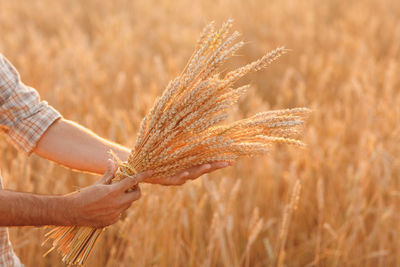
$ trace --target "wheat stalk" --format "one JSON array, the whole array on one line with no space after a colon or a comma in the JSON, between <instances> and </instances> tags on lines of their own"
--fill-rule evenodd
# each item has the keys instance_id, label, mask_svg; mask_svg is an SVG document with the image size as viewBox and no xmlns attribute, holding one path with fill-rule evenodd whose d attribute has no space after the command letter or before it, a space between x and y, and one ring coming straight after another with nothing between
<instances>
[{"instance_id":1,"label":"wheat stalk","mask_svg":"<svg viewBox=\"0 0 400 267\"><path fill-rule=\"evenodd\" d=\"M306 108L301 108L262 112L251 117L224 125L219 124L227 118L229 108L237 102L242 95L246 93L248 86L234 88L234 83L247 74L264 68L287 51L283 47L275 49L258 60L228 73L221 78L218 68L242 46L243 42L233 43L240 35L236 32L228 35L233 23L230 19L218 30L214 30L214 22L206 26L188 63L181 74L169 83L161 97L157 99L148 114L143 120L141 124L136 144L132 150L127 162L119 162L119 167L113 182L116 182L126 177L148 170L154 170L153 179L172 175L179 171L199 164L220 161L233 161L242 156L253 156L268 153L272 144L285 144L297 146L305 146L302 142L290 137L296 137L300 133L306 117L310 111ZM50 251L56 248L63 256L63 261L67 264L84 264L103 230L86 227L58 227L47 233L47 240L52 240L53 247Z\"/></svg>"}]
</instances>

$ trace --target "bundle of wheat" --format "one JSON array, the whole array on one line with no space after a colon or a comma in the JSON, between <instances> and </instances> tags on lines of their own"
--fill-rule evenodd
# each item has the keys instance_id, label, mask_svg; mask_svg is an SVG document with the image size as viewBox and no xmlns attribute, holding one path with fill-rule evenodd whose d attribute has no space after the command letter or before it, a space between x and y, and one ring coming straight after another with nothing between
<instances>
[{"instance_id":1,"label":"bundle of wheat","mask_svg":"<svg viewBox=\"0 0 400 267\"><path fill-rule=\"evenodd\" d=\"M124 177L148 170L154 170L153 179L172 175L178 171L200 164L218 161L233 161L242 156L253 156L267 153L271 145L276 143L303 146L302 142L294 138L299 134L306 117L309 112L308 108L300 108L263 112L248 118L223 125L219 124L226 119L228 115L227 110L248 90L249 86L234 88L234 83L247 74L264 68L287 51L283 48L279 48L267 54L260 59L240 68L221 76L217 69L242 46L243 42L233 43L239 36L238 32L229 33L233 23L229 19L219 30L215 30L213 22L205 27L195 50L183 72L170 82L160 98L155 103L146 117L142 121L136 144L131 153L127 162L119 162L119 168L113 182L118 181ZM57 227L47 234L49 240L53 240L53 247L50 251L56 247L63 256L63 261L68 264L84 264L103 229L97 229L85 227Z\"/></svg>"}]
</instances>

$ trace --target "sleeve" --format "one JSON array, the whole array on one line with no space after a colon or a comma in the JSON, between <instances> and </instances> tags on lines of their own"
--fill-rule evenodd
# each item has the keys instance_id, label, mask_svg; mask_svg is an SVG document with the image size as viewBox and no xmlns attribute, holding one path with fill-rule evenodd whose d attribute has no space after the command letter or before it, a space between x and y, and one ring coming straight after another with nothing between
<instances>
[{"instance_id":1,"label":"sleeve","mask_svg":"<svg viewBox=\"0 0 400 267\"><path fill-rule=\"evenodd\" d=\"M29 154L32 152L40 138L45 132L51 124L62 116L45 101L41 101L38 92L34 89L22 83L19 75L17 71L5 57L0 54L0 132L6 135L9 141L19 149Z\"/></svg>"}]
</instances>

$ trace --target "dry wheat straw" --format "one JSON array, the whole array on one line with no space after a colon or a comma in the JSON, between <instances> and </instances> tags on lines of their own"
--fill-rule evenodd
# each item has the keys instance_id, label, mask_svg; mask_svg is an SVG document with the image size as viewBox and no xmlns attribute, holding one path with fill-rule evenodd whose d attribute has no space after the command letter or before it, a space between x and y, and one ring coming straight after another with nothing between
<instances>
[{"instance_id":1,"label":"dry wheat straw","mask_svg":"<svg viewBox=\"0 0 400 267\"><path fill-rule=\"evenodd\" d=\"M242 46L243 42L234 43L240 34L236 32L228 35L233 23L230 19L216 32L213 22L205 27L197 44L196 49L182 73L170 82L160 98L158 98L146 117L142 121L136 143L127 162L119 162L119 168L113 182L118 181L128 175L133 175L146 170L154 170L154 175L151 179L172 175L178 171L199 164L220 161L233 161L242 156L251 156L267 154L272 144L285 144L297 146L305 146L302 142L294 138L299 134L309 110L305 108L300 108L263 112L246 119L241 120L224 125L218 125L228 117L227 110L238 101L240 97L246 93L248 86L234 88L234 83L247 74L264 68L287 51L283 47L275 49L258 60L228 73L224 77L219 78L218 68ZM99 236L104 229L94 229L87 227L58 227L47 234L49 240L53 240L52 244L63 256L63 261L68 264L84 264Z\"/></svg>"}]
</instances>

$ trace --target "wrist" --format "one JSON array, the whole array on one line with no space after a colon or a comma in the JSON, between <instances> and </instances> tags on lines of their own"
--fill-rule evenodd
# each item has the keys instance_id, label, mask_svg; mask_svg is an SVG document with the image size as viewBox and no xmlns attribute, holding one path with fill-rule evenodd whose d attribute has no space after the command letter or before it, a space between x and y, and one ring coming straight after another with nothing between
<instances>
[{"instance_id":1,"label":"wrist","mask_svg":"<svg viewBox=\"0 0 400 267\"><path fill-rule=\"evenodd\" d=\"M76 204L76 194L67 194L69 195L60 196L59 205L59 209L61 214L60 218L63 220L58 224L63 225L70 226L74 226L78 225L78 211L79 207Z\"/></svg>"}]
</instances>

